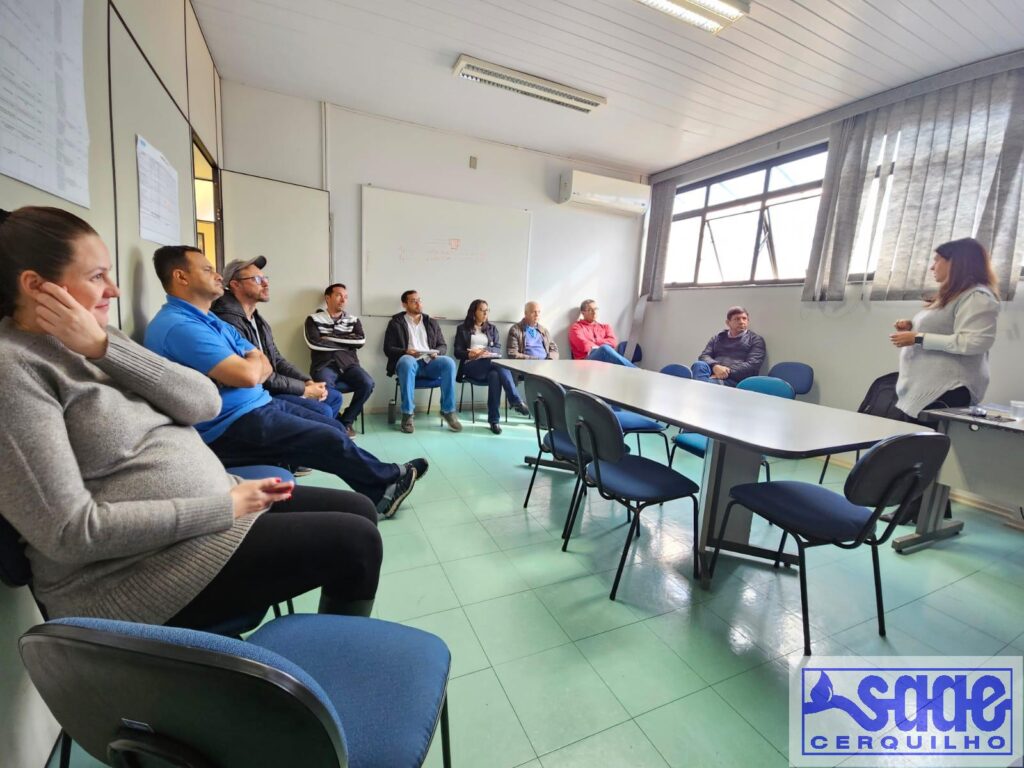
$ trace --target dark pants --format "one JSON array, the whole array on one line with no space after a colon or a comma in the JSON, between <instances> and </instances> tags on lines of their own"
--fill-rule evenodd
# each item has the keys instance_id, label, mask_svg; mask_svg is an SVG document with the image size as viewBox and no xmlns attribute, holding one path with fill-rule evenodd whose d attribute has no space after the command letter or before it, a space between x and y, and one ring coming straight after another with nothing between
<instances>
[{"instance_id":1,"label":"dark pants","mask_svg":"<svg viewBox=\"0 0 1024 768\"><path fill-rule=\"evenodd\" d=\"M359 365L351 365L343 371L338 371L334 364L330 364L316 373L316 380L326 383L329 388L337 388L340 381L352 391L352 397L347 408L340 415L341 422L347 426L352 426L362 410L364 405L374 390L375 383L372 377Z\"/></svg>"},{"instance_id":2,"label":"dark pants","mask_svg":"<svg viewBox=\"0 0 1024 768\"><path fill-rule=\"evenodd\" d=\"M297 486L290 501L278 503L256 520L238 548L213 580L183 609L166 623L172 626L203 628L232 617L264 608L320 587L330 603L337 605L374 599L377 588L382 558L382 542L376 527L376 509L366 498L352 492L321 488Z\"/></svg>"},{"instance_id":3,"label":"dark pants","mask_svg":"<svg viewBox=\"0 0 1024 768\"><path fill-rule=\"evenodd\" d=\"M337 416L343 401L342 394L328 385L328 397L322 401L315 400L298 395L288 394L274 394L273 397L278 398L299 406L319 413L329 418L333 418Z\"/></svg>"},{"instance_id":4,"label":"dark pants","mask_svg":"<svg viewBox=\"0 0 1024 768\"><path fill-rule=\"evenodd\" d=\"M520 402L520 397L511 373L508 369L493 365L491 358L480 358L475 360L463 362L461 372L467 378L480 382L486 382L488 387L488 395L487 406L489 423L494 424L500 422L500 407L501 393L503 389L509 402L513 404Z\"/></svg>"},{"instance_id":5,"label":"dark pants","mask_svg":"<svg viewBox=\"0 0 1024 768\"><path fill-rule=\"evenodd\" d=\"M386 488L397 480L401 471L397 464L383 463L370 453L356 446L348 436L344 426L334 419L282 400L274 399L270 403L242 416L230 425L224 434L208 445L227 467L257 464L285 464L293 466L306 466L335 474L354 490L367 496L375 503L381 499Z\"/></svg>"}]
</instances>

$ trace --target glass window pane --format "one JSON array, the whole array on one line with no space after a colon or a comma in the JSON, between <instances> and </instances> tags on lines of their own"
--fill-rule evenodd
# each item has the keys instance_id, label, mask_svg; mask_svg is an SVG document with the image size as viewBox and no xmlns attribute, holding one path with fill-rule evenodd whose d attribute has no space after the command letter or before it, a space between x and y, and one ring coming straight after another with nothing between
<instances>
[{"instance_id":1,"label":"glass window pane","mask_svg":"<svg viewBox=\"0 0 1024 768\"><path fill-rule=\"evenodd\" d=\"M676 195L673 208L673 214L677 214L699 209L704 207L707 187L705 186Z\"/></svg>"},{"instance_id":2,"label":"glass window pane","mask_svg":"<svg viewBox=\"0 0 1024 768\"><path fill-rule=\"evenodd\" d=\"M672 223L666 259L666 266L664 278L664 283L693 283L695 278L696 259L700 233L701 218L697 216L677 221Z\"/></svg>"},{"instance_id":3,"label":"glass window pane","mask_svg":"<svg viewBox=\"0 0 1024 768\"><path fill-rule=\"evenodd\" d=\"M793 186L823 179L827 158L827 151L819 153L775 166L770 170L769 191L774 191Z\"/></svg>"},{"instance_id":4,"label":"glass window pane","mask_svg":"<svg viewBox=\"0 0 1024 768\"><path fill-rule=\"evenodd\" d=\"M801 280L805 277L820 199L820 194L816 196L770 206L768 212L775 252L778 274L776 279L787 280Z\"/></svg>"},{"instance_id":5,"label":"glass window pane","mask_svg":"<svg viewBox=\"0 0 1024 768\"><path fill-rule=\"evenodd\" d=\"M754 277L755 281L766 281L776 279L775 273L772 267L771 257L768 247L768 242L766 237L762 237L759 248Z\"/></svg>"},{"instance_id":6,"label":"glass window pane","mask_svg":"<svg viewBox=\"0 0 1024 768\"><path fill-rule=\"evenodd\" d=\"M764 190L765 170L754 172L713 184L710 188L709 206L762 194Z\"/></svg>"},{"instance_id":7,"label":"glass window pane","mask_svg":"<svg viewBox=\"0 0 1024 768\"><path fill-rule=\"evenodd\" d=\"M716 219L708 221L705 231L698 278L698 283L745 281L750 280L751 264L759 218L759 211L755 210L729 215L719 215Z\"/></svg>"}]
</instances>

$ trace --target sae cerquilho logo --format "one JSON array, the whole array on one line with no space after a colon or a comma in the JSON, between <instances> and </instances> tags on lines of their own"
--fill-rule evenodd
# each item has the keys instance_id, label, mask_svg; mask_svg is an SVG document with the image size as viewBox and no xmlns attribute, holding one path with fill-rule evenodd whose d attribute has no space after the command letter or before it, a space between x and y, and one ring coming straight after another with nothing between
<instances>
[{"instance_id":1,"label":"sae cerquilho logo","mask_svg":"<svg viewBox=\"0 0 1024 768\"><path fill-rule=\"evenodd\" d=\"M792 669L790 680L790 708L789 759L792 766L929 766L983 767L1021 765L1024 698L1021 657L847 657L810 657L804 666Z\"/></svg>"}]
</instances>

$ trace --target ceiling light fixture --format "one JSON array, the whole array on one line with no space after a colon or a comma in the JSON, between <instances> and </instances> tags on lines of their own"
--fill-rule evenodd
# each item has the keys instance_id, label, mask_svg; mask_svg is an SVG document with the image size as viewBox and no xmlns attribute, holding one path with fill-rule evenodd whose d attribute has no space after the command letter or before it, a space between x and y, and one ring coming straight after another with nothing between
<instances>
[{"instance_id":1,"label":"ceiling light fixture","mask_svg":"<svg viewBox=\"0 0 1024 768\"><path fill-rule=\"evenodd\" d=\"M750 4L745 0L636 0L643 4L672 16L680 20L709 32L716 34L750 12Z\"/></svg>"},{"instance_id":2,"label":"ceiling light fixture","mask_svg":"<svg viewBox=\"0 0 1024 768\"><path fill-rule=\"evenodd\" d=\"M453 74L461 78L497 87L581 112L588 113L599 106L607 103L605 98L552 81L462 54L454 65Z\"/></svg>"}]
</instances>

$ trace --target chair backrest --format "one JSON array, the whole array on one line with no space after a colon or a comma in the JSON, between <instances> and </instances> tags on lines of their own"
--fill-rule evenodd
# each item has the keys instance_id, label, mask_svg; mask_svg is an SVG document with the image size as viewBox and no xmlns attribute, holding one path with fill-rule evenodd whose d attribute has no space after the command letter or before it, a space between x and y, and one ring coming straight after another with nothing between
<instances>
[{"instance_id":1,"label":"chair backrest","mask_svg":"<svg viewBox=\"0 0 1024 768\"><path fill-rule=\"evenodd\" d=\"M579 450L602 461L618 462L625 454L624 435L619 421L609 405L596 396L580 391L572 390L565 395L565 417L568 433Z\"/></svg>"},{"instance_id":2,"label":"chair backrest","mask_svg":"<svg viewBox=\"0 0 1024 768\"><path fill-rule=\"evenodd\" d=\"M527 404L533 414L538 430L547 430L566 431L565 412L565 391L561 385L548 379L527 374L524 385Z\"/></svg>"},{"instance_id":3,"label":"chair backrest","mask_svg":"<svg viewBox=\"0 0 1024 768\"><path fill-rule=\"evenodd\" d=\"M636 342L631 358L629 358L631 362L636 363L641 362L643 358L643 352L640 344ZM616 351L621 355L625 356L628 341L620 341L616 347Z\"/></svg>"},{"instance_id":4,"label":"chair backrest","mask_svg":"<svg viewBox=\"0 0 1024 768\"><path fill-rule=\"evenodd\" d=\"M781 379L790 384L796 395L802 395L808 393L813 386L814 372L812 366L799 362L788 361L776 363L768 372L768 376Z\"/></svg>"},{"instance_id":5,"label":"chair backrest","mask_svg":"<svg viewBox=\"0 0 1024 768\"><path fill-rule=\"evenodd\" d=\"M682 364L668 364L660 370L661 373L685 379L692 379L693 377L691 369L687 366Z\"/></svg>"},{"instance_id":6,"label":"chair backrest","mask_svg":"<svg viewBox=\"0 0 1024 768\"><path fill-rule=\"evenodd\" d=\"M737 389L742 389L779 397L787 399L794 399L795 395L794 388L784 380L770 376L755 376L741 380L737 385Z\"/></svg>"},{"instance_id":7,"label":"chair backrest","mask_svg":"<svg viewBox=\"0 0 1024 768\"><path fill-rule=\"evenodd\" d=\"M0 516L0 582L11 587L27 586L31 581L31 568L18 533L6 519Z\"/></svg>"},{"instance_id":8,"label":"chair backrest","mask_svg":"<svg viewBox=\"0 0 1024 768\"><path fill-rule=\"evenodd\" d=\"M275 653L250 643L192 630L96 619L64 619L34 627L18 642L22 659L37 690L62 727L90 754L104 762L112 742L126 752L187 754L193 762L168 764L203 766L263 766L296 765L344 768L347 764L347 745L338 714L320 685L297 665Z\"/></svg>"}]
</instances>

